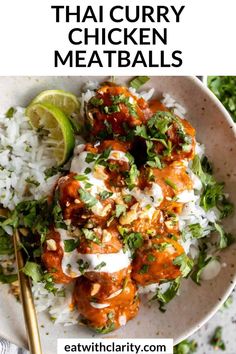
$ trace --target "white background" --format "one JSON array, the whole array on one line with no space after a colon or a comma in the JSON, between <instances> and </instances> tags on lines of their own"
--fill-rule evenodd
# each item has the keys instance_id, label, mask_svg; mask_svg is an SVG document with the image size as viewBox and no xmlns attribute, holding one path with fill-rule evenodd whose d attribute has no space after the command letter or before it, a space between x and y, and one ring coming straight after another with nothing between
<instances>
[{"instance_id":1,"label":"white background","mask_svg":"<svg viewBox=\"0 0 236 354\"><path fill-rule=\"evenodd\" d=\"M140 74L145 75L203 75L210 74L236 75L236 47L235 43L236 27L235 15L236 11L236 0L164 0L160 1L146 0L82 0L9 0L0 2L0 75L122 75L135 75ZM103 47L96 47L92 45L86 48L81 46L73 46L68 39L68 33L71 28L84 26L93 28L98 25L91 21L83 24L73 21L69 23L55 23L55 10L51 10L51 5L70 5L73 10L75 5L80 5L82 9L89 5L97 6L102 4L108 14L109 8L116 5L130 5L131 9L134 5L174 5L178 7L185 4L185 8L182 14L180 23L171 22L158 24L148 23L144 27L153 26L157 28L167 26L169 34L167 46L156 46L155 50L165 49L167 53L177 49L182 50L183 64L180 68L144 68L140 66L133 68L118 68L116 64L111 68L100 68L96 66L89 68L81 68L62 66L54 69L54 50L58 49L62 53L66 53L70 50L86 50L90 52L95 49L100 51L118 48L107 45ZM114 25L108 17L99 27L113 28L115 26L134 28L144 25L140 22L135 24L124 22ZM127 48L119 46L119 50L125 49L134 52L141 49L144 53L151 49L147 46L131 46Z\"/></svg>"}]
</instances>

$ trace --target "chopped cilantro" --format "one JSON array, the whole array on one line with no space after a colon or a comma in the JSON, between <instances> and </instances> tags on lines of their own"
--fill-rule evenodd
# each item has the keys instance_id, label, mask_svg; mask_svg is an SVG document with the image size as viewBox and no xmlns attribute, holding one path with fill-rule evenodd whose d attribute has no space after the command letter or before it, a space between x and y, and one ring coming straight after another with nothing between
<instances>
[{"instance_id":1,"label":"chopped cilantro","mask_svg":"<svg viewBox=\"0 0 236 354\"><path fill-rule=\"evenodd\" d=\"M84 274L85 272L89 267L89 263L86 261L82 261L84 260L80 259L77 261L79 272L80 270L81 274Z\"/></svg>"},{"instance_id":2,"label":"chopped cilantro","mask_svg":"<svg viewBox=\"0 0 236 354\"><path fill-rule=\"evenodd\" d=\"M58 201L57 201L54 206L52 212L53 217L56 228L68 229L64 221L61 207Z\"/></svg>"},{"instance_id":3,"label":"chopped cilantro","mask_svg":"<svg viewBox=\"0 0 236 354\"><path fill-rule=\"evenodd\" d=\"M83 227L82 231L86 239L93 242L97 244L101 244L101 242L97 236L94 232L94 231L84 228Z\"/></svg>"},{"instance_id":4,"label":"chopped cilantro","mask_svg":"<svg viewBox=\"0 0 236 354\"><path fill-rule=\"evenodd\" d=\"M152 254L148 254L147 257L148 262L154 262L156 259L156 257Z\"/></svg>"},{"instance_id":5,"label":"chopped cilantro","mask_svg":"<svg viewBox=\"0 0 236 354\"><path fill-rule=\"evenodd\" d=\"M88 179L89 178L85 175L76 175L73 177L75 180L82 181L87 181Z\"/></svg>"},{"instance_id":6,"label":"chopped cilantro","mask_svg":"<svg viewBox=\"0 0 236 354\"><path fill-rule=\"evenodd\" d=\"M139 171L136 165L134 164L133 164L130 169L129 174L128 172L128 177L126 179L126 183L130 191L131 190L134 188L134 187L137 181L137 179L139 175Z\"/></svg>"},{"instance_id":7,"label":"chopped cilantro","mask_svg":"<svg viewBox=\"0 0 236 354\"><path fill-rule=\"evenodd\" d=\"M95 96L91 98L89 102L90 103L95 107L97 107L102 106L104 102L102 98L99 98Z\"/></svg>"},{"instance_id":8,"label":"chopped cilantro","mask_svg":"<svg viewBox=\"0 0 236 354\"><path fill-rule=\"evenodd\" d=\"M200 252L198 258L197 263L194 267L193 271L191 275L191 279L197 284L199 285L200 284L200 280L201 274L204 269L213 259L213 257L207 255L205 251L201 251L203 252Z\"/></svg>"},{"instance_id":9,"label":"chopped cilantro","mask_svg":"<svg viewBox=\"0 0 236 354\"><path fill-rule=\"evenodd\" d=\"M175 190L177 190L177 188L176 184L171 181L171 180L167 178L166 180L165 178L165 183Z\"/></svg>"},{"instance_id":10,"label":"chopped cilantro","mask_svg":"<svg viewBox=\"0 0 236 354\"><path fill-rule=\"evenodd\" d=\"M97 197L92 196L90 193L85 190L81 188L78 191L80 195L80 197L82 201L86 206L87 208L91 208L96 205L96 203L99 201L95 198Z\"/></svg>"},{"instance_id":11,"label":"chopped cilantro","mask_svg":"<svg viewBox=\"0 0 236 354\"><path fill-rule=\"evenodd\" d=\"M17 111L14 107L10 107L5 114L6 117L8 118L12 118L16 112Z\"/></svg>"},{"instance_id":12,"label":"chopped cilantro","mask_svg":"<svg viewBox=\"0 0 236 354\"><path fill-rule=\"evenodd\" d=\"M227 247L231 245L235 240L235 239L232 234L228 233L226 233L220 225L216 223L214 223L215 230L218 232L219 236L220 236L218 245L219 249L222 249Z\"/></svg>"},{"instance_id":13,"label":"chopped cilantro","mask_svg":"<svg viewBox=\"0 0 236 354\"><path fill-rule=\"evenodd\" d=\"M66 239L68 240L64 240L64 248L65 252L70 252L74 251L77 248L79 244L79 240L71 239Z\"/></svg>"},{"instance_id":14,"label":"chopped cilantro","mask_svg":"<svg viewBox=\"0 0 236 354\"><path fill-rule=\"evenodd\" d=\"M222 339L222 327L218 326L215 330L215 331L210 341L210 343L213 347L216 350L220 349L224 351L226 348L224 341Z\"/></svg>"},{"instance_id":15,"label":"chopped cilantro","mask_svg":"<svg viewBox=\"0 0 236 354\"><path fill-rule=\"evenodd\" d=\"M234 76L208 76L207 78L207 82L208 86L210 89L218 98L229 112L231 115L234 121L236 121L236 77Z\"/></svg>"},{"instance_id":16,"label":"chopped cilantro","mask_svg":"<svg viewBox=\"0 0 236 354\"><path fill-rule=\"evenodd\" d=\"M130 86L135 89L137 90L147 82L151 79L147 76L139 76L137 77L136 77L130 81Z\"/></svg>"},{"instance_id":17,"label":"chopped cilantro","mask_svg":"<svg viewBox=\"0 0 236 354\"><path fill-rule=\"evenodd\" d=\"M162 243L154 244L153 243L152 247L160 252L166 251L165 250L169 247L171 247L171 244L166 242L160 242Z\"/></svg>"},{"instance_id":18,"label":"chopped cilantro","mask_svg":"<svg viewBox=\"0 0 236 354\"><path fill-rule=\"evenodd\" d=\"M128 249L127 248L132 252L139 248L143 245L143 237L141 233L135 232L128 233L127 229L120 227L119 226L119 231L123 238L123 242L125 246L125 249Z\"/></svg>"},{"instance_id":19,"label":"chopped cilantro","mask_svg":"<svg viewBox=\"0 0 236 354\"><path fill-rule=\"evenodd\" d=\"M89 163L94 162L97 158L96 154L89 152L88 152L86 157L85 160L88 164Z\"/></svg>"},{"instance_id":20,"label":"chopped cilantro","mask_svg":"<svg viewBox=\"0 0 236 354\"><path fill-rule=\"evenodd\" d=\"M41 184L33 178L31 177L27 177L25 180L26 182L33 185L37 187Z\"/></svg>"},{"instance_id":21,"label":"chopped cilantro","mask_svg":"<svg viewBox=\"0 0 236 354\"><path fill-rule=\"evenodd\" d=\"M223 190L224 186L224 183L216 183L216 182L213 184L208 184L205 188L202 195L201 196L201 200L200 205L207 211L212 208L216 206L217 206L218 202L219 202L222 195Z\"/></svg>"},{"instance_id":22,"label":"chopped cilantro","mask_svg":"<svg viewBox=\"0 0 236 354\"><path fill-rule=\"evenodd\" d=\"M212 167L207 158L205 156L201 162L200 157L196 155L193 160L192 165L192 170L200 179L203 185L203 192L201 196L201 206L207 211L215 207L219 210L221 214L221 218L227 217L229 215L233 212L233 204L229 202L225 196L223 191L224 183L218 183L212 175L211 176L212 171Z\"/></svg>"},{"instance_id":23,"label":"chopped cilantro","mask_svg":"<svg viewBox=\"0 0 236 354\"><path fill-rule=\"evenodd\" d=\"M102 262L96 266L95 267L94 269L96 270L100 270L107 265L106 264L104 261Z\"/></svg>"},{"instance_id":24,"label":"chopped cilantro","mask_svg":"<svg viewBox=\"0 0 236 354\"><path fill-rule=\"evenodd\" d=\"M179 344L174 347L174 351L173 354L192 354L196 352L198 346L196 342L194 340L190 340L192 341L186 339L186 340L183 341L179 343Z\"/></svg>"},{"instance_id":25,"label":"chopped cilantro","mask_svg":"<svg viewBox=\"0 0 236 354\"><path fill-rule=\"evenodd\" d=\"M0 255L10 255L14 253L14 249L12 237L8 235L1 232L1 228L0 231Z\"/></svg>"},{"instance_id":26,"label":"chopped cilantro","mask_svg":"<svg viewBox=\"0 0 236 354\"><path fill-rule=\"evenodd\" d=\"M27 261L25 265L22 270L26 275L33 279L34 282L38 282L42 280L43 276L42 270L40 265L34 262Z\"/></svg>"},{"instance_id":27,"label":"chopped cilantro","mask_svg":"<svg viewBox=\"0 0 236 354\"><path fill-rule=\"evenodd\" d=\"M160 306L159 308L162 312L166 312L165 305L168 303L175 297L179 289L180 285L180 278L176 278L175 280L169 282L169 286L167 290L165 292L161 292L161 291L159 288L156 293L152 298L151 300L158 300Z\"/></svg>"},{"instance_id":28,"label":"chopped cilantro","mask_svg":"<svg viewBox=\"0 0 236 354\"><path fill-rule=\"evenodd\" d=\"M113 193L105 190L101 192L100 191L99 195L101 199L101 200L105 200L109 198L113 195Z\"/></svg>"},{"instance_id":29,"label":"chopped cilantro","mask_svg":"<svg viewBox=\"0 0 236 354\"><path fill-rule=\"evenodd\" d=\"M137 117L136 107L136 103L130 103L129 98L129 97L122 94L114 96L112 96L112 101L114 105L117 105L121 103L125 105L128 109L131 116Z\"/></svg>"},{"instance_id":30,"label":"chopped cilantro","mask_svg":"<svg viewBox=\"0 0 236 354\"><path fill-rule=\"evenodd\" d=\"M180 266L180 270L182 274L183 277L187 277L192 269L194 264L193 260L188 257L185 253L184 253L179 256L178 256L173 260L173 264L176 265Z\"/></svg>"},{"instance_id":31,"label":"chopped cilantro","mask_svg":"<svg viewBox=\"0 0 236 354\"><path fill-rule=\"evenodd\" d=\"M88 167L84 170L85 175L86 174L87 174L91 173L92 169Z\"/></svg>"},{"instance_id":32,"label":"chopped cilantro","mask_svg":"<svg viewBox=\"0 0 236 354\"><path fill-rule=\"evenodd\" d=\"M231 294L224 303L222 307L222 309L227 309L232 305L233 301L233 297Z\"/></svg>"},{"instance_id":33,"label":"chopped cilantro","mask_svg":"<svg viewBox=\"0 0 236 354\"><path fill-rule=\"evenodd\" d=\"M17 281L18 277L17 274L5 274L3 267L0 264L0 283L7 284L13 283L13 282Z\"/></svg>"},{"instance_id":34,"label":"chopped cilantro","mask_svg":"<svg viewBox=\"0 0 236 354\"><path fill-rule=\"evenodd\" d=\"M146 140L147 152L148 159L147 164L148 165L153 168L157 168L162 169L162 164L160 159L156 152L154 150L154 145L152 141L150 141Z\"/></svg>"},{"instance_id":35,"label":"chopped cilantro","mask_svg":"<svg viewBox=\"0 0 236 354\"><path fill-rule=\"evenodd\" d=\"M148 272L149 266L148 264L143 264L139 271L139 274L146 274Z\"/></svg>"},{"instance_id":36,"label":"chopped cilantro","mask_svg":"<svg viewBox=\"0 0 236 354\"><path fill-rule=\"evenodd\" d=\"M117 204L116 207L116 212L115 210L116 216L118 219L122 214L126 212L126 206L122 204Z\"/></svg>"},{"instance_id":37,"label":"chopped cilantro","mask_svg":"<svg viewBox=\"0 0 236 354\"><path fill-rule=\"evenodd\" d=\"M196 238L200 238L203 237L203 230L200 224L198 223L194 224L192 224L188 226L190 231L192 235L192 237Z\"/></svg>"},{"instance_id":38,"label":"chopped cilantro","mask_svg":"<svg viewBox=\"0 0 236 354\"><path fill-rule=\"evenodd\" d=\"M46 180L51 177L62 171L62 169L59 165L59 167L53 167L49 168L44 171L45 177Z\"/></svg>"},{"instance_id":39,"label":"chopped cilantro","mask_svg":"<svg viewBox=\"0 0 236 354\"><path fill-rule=\"evenodd\" d=\"M138 136L143 137L141 138L147 139L149 138L147 132L146 126L144 125L139 125L141 126L136 126L135 131L135 135Z\"/></svg>"},{"instance_id":40,"label":"chopped cilantro","mask_svg":"<svg viewBox=\"0 0 236 354\"><path fill-rule=\"evenodd\" d=\"M125 203L130 203L132 199L132 196L130 195L125 195L124 194L123 199Z\"/></svg>"}]
</instances>

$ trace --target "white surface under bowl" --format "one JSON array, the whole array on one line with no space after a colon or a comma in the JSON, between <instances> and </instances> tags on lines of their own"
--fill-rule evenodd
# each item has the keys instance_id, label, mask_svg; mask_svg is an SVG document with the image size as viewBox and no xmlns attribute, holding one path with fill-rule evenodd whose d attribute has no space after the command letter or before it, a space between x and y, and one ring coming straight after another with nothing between
<instances>
[{"instance_id":1,"label":"white surface under bowl","mask_svg":"<svg viewBox=\"0 0 236 354\"><path fill-rule=\"evenodd\" d=\"M216 311L229 294L235 283L236 277L236 244L222 252L222 260L225 264L217 278L210 281L206 281L199 287L190 280L184 281L181 291L181 295L176 297L168 306L167 310L164 314L159 311L157 303L149 304L143 302L138 316L124 327L117 331L106 336L116 338L133 337L144 338L167 337L174 338L175 343L188 336L205 323ZM236 131L233 121L220 103L203 84L193 77L152 77L145 88L154 87L157 97L165 93L172 95L187 111L187 117L196 129L198 140L206 145L206 153L214 165L216 175L219 181L226 181L226 190L230 195L232 202L236 203ZM88 80L104 81L105 77L0 77L0 111L4 111L11 106L16 105L26 106L38 92L47 89L63 89L78 93L82 84ZM8 291L7 286L0 286L0 335L21 346L27 347L26 337L22 313L20 305ZM84 327L77 326L65 327L59 325L54 326L46 315L40 315L39 320L44 354L51 354L56 352L56 339L65 337L72 338L91 337L95 336L91 331ZM232 217L226 220L226 229L236 235L236 218ZM118 83L129 81L129 77L120 77L116 79Z\"/></svg>"}]
</instances>

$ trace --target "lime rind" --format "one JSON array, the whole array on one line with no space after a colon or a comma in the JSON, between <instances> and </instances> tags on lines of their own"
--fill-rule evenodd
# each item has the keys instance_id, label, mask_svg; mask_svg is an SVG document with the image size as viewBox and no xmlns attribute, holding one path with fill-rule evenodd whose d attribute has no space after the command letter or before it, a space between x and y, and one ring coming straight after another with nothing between
<instances>
[{"instance_id":1,"label":"lime rind","mask_svg":"<svg viewBox=\"0 0 236 354\"><path fill-rule=\"evenodd\" d=\"M35 129L42 132L45 136L45 140L48 146L48 150L51 150L53 154L56 159L58 165L62 164L68 159L72 152L75 144L75 141L73 129L69 120L65 113L55 106L49 103L32 103L26 110L26 115L29 119L32 126Z\"/></svg>"},{"instance_id":2,"label":"lime rind","mask_svg":"<svg viewBox=\"0 0 236 354\"><path fill-rule=\"evenodd\" d=\"M35 97L31 103L31 104L40 103L46 103L51 104L57 107L62 110L65 114L69 116L78 115L80 111L80 103L75 95L69 92L62 90L47 90L42 92Z\"/></svg>"}]
</instances>

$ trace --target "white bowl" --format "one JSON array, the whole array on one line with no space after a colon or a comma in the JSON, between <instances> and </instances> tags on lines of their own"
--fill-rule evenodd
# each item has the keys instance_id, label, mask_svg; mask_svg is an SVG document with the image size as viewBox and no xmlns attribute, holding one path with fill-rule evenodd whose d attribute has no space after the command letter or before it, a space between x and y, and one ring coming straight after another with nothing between
<instances>
[{"instance_id":1,"label":"white bowl","mask_svg":"<svg viewBox=\"0 0 236 354\"><path fill-rule=\"evenodd\" d=\"M236 281L236 244L222 252L222 260L225 264L217 278L210 281L206 281L199 287L190 280L184 281L181 290L181 295L176 297L168 306L167 310L164 314L159 311L157 303L142 303L139 315L118 331L106 336L120 338L136 337L141 338L168 337L174 338L174 343L178 342L191 334L204 324L217 310L230 293ZM205 144L208 157L213 162L217 179L226 183L226 191L230 193L231 200L236 204L236 130L233 122L226 110L207 88L197 79L193 77L152 77L145 88L155 87L157 97L164 93L169 93L181 104L187 109L187 118L191 121L197 132L197 139ZM4 110L13 105L25 106L39 92L46 89L63 89L78 93L82 84L88 80L105 81L103 77L0 77L0 111ZM0 335L21 346L27 347L26 337L23 318L20 304L16 302L13 296L9 294L7 286L0 286L0 311L1 315L0 328ZM46 315L39 315L41 337L43 344L43 352L47 354L56 352L56 339L66 337L86 337L90 338L95 335L85 327L76 326L70 327L54 326ZM236 234L236 218L231 217L226 220L226 229ZM125 77L118 77L117 82L121 83L131 78Z\"/></svg>"}]
</instances>

